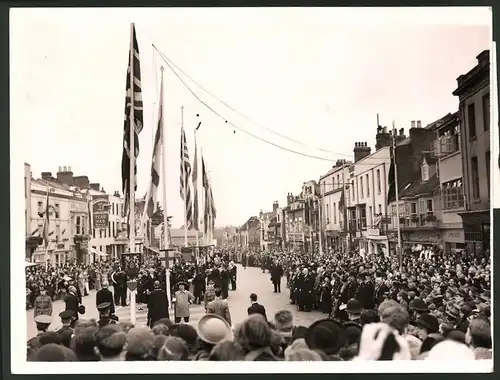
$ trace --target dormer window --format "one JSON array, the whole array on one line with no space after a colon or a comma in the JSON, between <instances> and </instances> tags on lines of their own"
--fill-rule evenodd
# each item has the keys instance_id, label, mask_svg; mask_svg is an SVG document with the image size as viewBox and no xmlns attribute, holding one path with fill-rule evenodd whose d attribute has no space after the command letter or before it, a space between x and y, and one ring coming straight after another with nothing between
<instances>
[{"instance_id":1,"label":"dormer window","mask_svg":"<svg viewBox=\"0 0 500 380\"><path fill-rule=\"evenodd\" d=\"M424 161L422 165L421 166L421 178L423 182L425 182L429 180L429 167L425 161Z\"/></svg>"}]
</instances>

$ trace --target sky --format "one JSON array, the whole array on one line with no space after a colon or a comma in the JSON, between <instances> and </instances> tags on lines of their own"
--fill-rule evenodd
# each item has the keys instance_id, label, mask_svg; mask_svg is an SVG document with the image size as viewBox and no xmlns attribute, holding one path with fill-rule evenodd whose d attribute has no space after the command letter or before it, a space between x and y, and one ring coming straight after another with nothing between
<instances>
[{"instance_id":1,"label":"sky","mask_svg":"<svg viewBox=\"0 0 500 380\"><path fill-rule=\"evenodd\" d=\"M217 225L241 225L251 216L272 209L273 200L285 205L287 192L299 193L303 182L318 178L329 170L338 158L352 159L354 142L365 141L374 149L378 112L382 125L409 129L411 120L421 120L424 125L458 109L458 99L452 95L457 77L475 67L477 54L491 46L491 14L488 9L426 8L361 9L355 8L286 9L282 8L184 8L138 9L101 8L11 9L10 57L11 61L11 170L22 171L24 161L31 165L34 178L39 178L42 171L56 173L59 166L71 166L74 175L85 175L109 192L121 189L121 164L126 73L130 40L130 22L135 22L140 52L144 106L144 128L140 136L140 154L138 160L138 198L145 194L149 186L153 136L158 106L160 67L164 66L164 116L167 150L166 159L167 211L176 226L185 223L179 190L181 106L184 106L184 121L191 158L194 154L194 127L202 122L197 138L210 173L217 213ZM217 116L194 97L162 60L152 44L202 87L194 83L177 71L195 94L222 117ZM309 158L281 149L275 145L324 159Z\"/></svg>"}]
</instances>

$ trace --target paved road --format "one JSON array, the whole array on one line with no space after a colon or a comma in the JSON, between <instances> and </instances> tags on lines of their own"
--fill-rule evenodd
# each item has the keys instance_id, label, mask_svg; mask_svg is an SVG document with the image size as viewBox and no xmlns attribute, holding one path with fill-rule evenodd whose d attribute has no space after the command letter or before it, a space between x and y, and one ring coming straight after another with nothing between
<instances>
[{"instance_id":1,"label":"paved road","mask_svg":"<svg viewBox=\"0 0 500 380\"><path fill-rule=\"evenodd\" d=\"M264 305L269 319L278 311L284 309L291 310L295 317L295 325L299 325L308 326L315 321L326 317L326 314L315 312L298 312L295 305L290 305L289 300L289 291L286 287L286 283L284 277L282 280L282 293L273 293L273 286L270 280L270 276L268 272L264 274L260 268L250 268L244 269L238 265L237 274L237 291L230 291L228 302L230 306L230 311L234 325L244 320L247 316L247 309L250 304L249 296L252 292L258 295L258 302ZM95 292L91 292L91 294L83 299L83 303L86 307L87 311L84 318L98 318L98 314L95 306ZM190 324L196 326L198 321L205 312L203 305L192 305L190 309L191 315ZM52 330L60 326L58 315L64 308L64 304L61 300L53 303L53 310L54 321L50 328ZM33 321L33 309L27 312L27 321L28 339L36 334L36 327ZM126 321L130 320L130 306L124 307L117 307L116 315L119 317L120 321ZM147 310L145 306L142 310L137 309L136 314L136 325L146 326ZM171 312L171 319L173 316L173 312Z\"/></svg>"}]
</instances>

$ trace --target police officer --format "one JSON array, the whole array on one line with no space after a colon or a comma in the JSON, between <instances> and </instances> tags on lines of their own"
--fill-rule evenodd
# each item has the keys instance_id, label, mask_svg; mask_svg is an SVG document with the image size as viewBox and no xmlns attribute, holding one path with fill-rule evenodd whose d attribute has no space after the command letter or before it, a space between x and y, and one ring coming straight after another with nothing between
<instances>
[{"instance_id":1,"label":"police officer","mask_svg":"<svg viewBox=\"0 0 500 380\"><path fill-rule=\"evenodd\" d=\"M39 336L47 331L49 326L52 322L52 317L48 315L42 315L35 316L34 320L36 324L37 332L37 336L34 337L28 340L27 345L27 353L28 359L39 347Z\"/></svg>"},{"instance_id":2,"label":"police officer","mask_svg":"<svg viewBox=\"0 0 500 380\"><path fill-rule=\"evenodd\" d=\"M111 316L111 307L112 303L110 302L103 302L97 306L97 308L99 312L99 316L98 325L100 328L110 324L117 324L117 317Z\"/></svg>"},{"instance_id":3,"label":"police officer","mask_svg":"<svg viewBox=\"0 0 500 380\"><path fill-rule=\"evenodd\" d=\"M60 334L66 332L64 331L69 331L73 333L74 331L72 327L74 324L74 320L75 312L72 310L65 310L60 313L59 316L61 319L62 327L56 331Z\"/></svg>"}]
</instances>

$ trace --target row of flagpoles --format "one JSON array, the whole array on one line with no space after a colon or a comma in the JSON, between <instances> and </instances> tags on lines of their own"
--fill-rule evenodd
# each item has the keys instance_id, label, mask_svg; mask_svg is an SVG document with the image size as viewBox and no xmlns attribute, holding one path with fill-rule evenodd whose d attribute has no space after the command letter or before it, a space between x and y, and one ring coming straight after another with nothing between
<instances>
[{"instance_id":1,"label":"row of flagpoles","mask_svg":"<svg viewBox=\"0 0 500 380\"><path fill-rule=\"evenodd\" d=\"M122 163L122 187L125 198L125 208L129 223L129 230L130 252L135 252L135 192L137 188L137 167L136 162L139 152L138 134L143 130L143 109L139 51L134 24L131 23L131 36L127 77ZM183 202L184 218L184 244L188 246L188 230L194 230L198 233L203 231L204 239L204 244L211 244L214 234L216 211L210 179L202 152L201 155L201 180L204 209L202 222L200 219L198 189L200 183L198 165L198 148L195 135L195 149L193 161L191 165L183 117L183 107L181 107L180 181L180 196ZM166 192L166 167L165 140L166 136L163 119L163 68L161 68L161 78L157 127L153 146L150 183L146 197L146 203L142 220L142 226L150 219L157 210L159 197L158 190L161 181L163 193L162 198L164 219L163 224L165 230L163 247L168 250L168 218Z\"/></svg>"}]
</instances>

